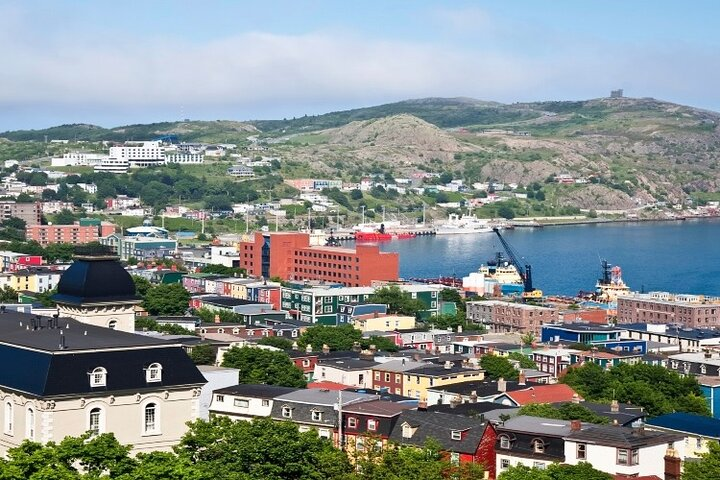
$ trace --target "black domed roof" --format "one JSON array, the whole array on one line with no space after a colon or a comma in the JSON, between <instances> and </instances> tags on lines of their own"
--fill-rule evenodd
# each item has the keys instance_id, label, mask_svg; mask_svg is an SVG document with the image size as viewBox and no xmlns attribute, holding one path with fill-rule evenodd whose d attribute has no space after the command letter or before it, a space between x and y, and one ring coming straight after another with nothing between
<instances>
[{"instance_id":1,"label":"black domed roof","mask_svg":"<svg viewBox=\"0 0 720 480\"><path fill-rule=\"evenodd\" d=\"M130 275L118 261L116 257L104 256L81 256L76 258L72 265L63 273L58 284L57 292L52 299L58 303L73 304L139 301L140 299L136 294L135 285Z\"/></svg>"}]
</instances>

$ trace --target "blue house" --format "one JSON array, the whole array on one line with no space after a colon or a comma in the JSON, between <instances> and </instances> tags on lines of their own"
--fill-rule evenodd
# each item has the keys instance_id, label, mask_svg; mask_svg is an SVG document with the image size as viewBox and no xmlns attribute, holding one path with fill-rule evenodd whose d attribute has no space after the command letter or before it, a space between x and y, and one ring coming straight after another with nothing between
<instances>
[{"instance_id":1,"label":"blue house","mask_svg":"<svg viewBox=\"0 0 720 480\"><path fill-rule=\"evenodd\" d=\"M647 350L647 341L638 339L628 339L620 338L625 329L613 326L574 323L572 324L547 324L542 326L541 339L542 343L559 343L570 344L574 343L590 345L618 352L623 352L644 354Z\"/></svg>"},{"instance_id":2,"label":"blue house","mask_svg":"<svg viewBox=\"0 0 720 480\"><path fill-rule=\"evenodd\" d=\"M699 457L709 451L708 447L710 443L717 443L720 439L720 420L700 415L680 412L675 412L646 420L646 428L648 429L674 433L679 433L685 435L686 439L686 456L691 457Z\"/></svg>"},{"instance_id":3,"label":"blue house","mask_svg":"<svg viewBox=\"0 0 720 480\"><path fill-rule=\"evenodd\" d=\"M720 377L703 376L697 377L702 393L705 398L713 418L720 419Z\"/></svg>"}]
</instances>

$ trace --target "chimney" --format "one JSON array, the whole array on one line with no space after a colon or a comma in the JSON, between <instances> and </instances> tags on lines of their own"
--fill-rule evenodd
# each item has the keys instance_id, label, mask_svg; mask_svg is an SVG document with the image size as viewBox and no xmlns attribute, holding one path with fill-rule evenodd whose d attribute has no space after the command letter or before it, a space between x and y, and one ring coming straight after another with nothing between
<instances>
[{"instance_id":1,"label":"chimney","mask_svg":"<svg viewBox=\"0 0 720 480\"><path fill-rule=\"evenodd\" d=\"M674 448L670 447L666 450L664 458L664 480L680 480L681 476L681 460L678 456Z\"/></svg>"},{"instance_id":2,"label":"chimney","mask_svg":"<svg viewBox=\"0 0 720 480\"><path fill-rule=\"evenodd\" d=\"M298 350L299 347L297 341L294 341L292 344L292 350Z\"/></svg>"},{"instance_id":3,"label":"chimney","mask_svg":"<svg viewBox=\"0 0 720 480\"><path fill-rule=\"evenodd\" d=\"M526 383L526 378L523 370L520 370L518 377L518 385L525 385Z\"/></svg>"},{"instance_id":4,"label":"chimney","mask_svg":"<svg viewBox=\"0 0 720 480\"><path fill-rule=\"evenodd\" d=\"M305 352L309 354L313 352L311 344L307 344L305 350Z\"/></svg>"},{"instance_id":5,"label":"chimney","mask_svg":"<svg viewBox=\"0 0 720 480\"><path fill-rule=\"evenodd\" d=\"M362 348L360 342L353 342L353 345L351 349L354 352L360 352Z\"/></svg>"},{"instance_id":6,"label":"chimney","mask_svg":"<svg viewBox=\"0 0 720 480\"><path fill-rule=\"evenodd\" d=\"M462 325L458 325L457 329L457 333L462 333L463 329Z\"/></svg>"},{"instance_id":7,"label":"chimney","mask_svg":"<svg viewBox=\"0 0 720 480\"><path fill-rule=\"evenodd\" d=\"M580 420L571 420L570 424L571 430L572 431L580 431L582 426Z\"/></svg>"},{"instance_id":8,"label":"chimney","mask_svg":"<svg viewBox=\"0 0 720 480\"><path fill-rule=\"evenodd\" d=\"M419 353L414 353L412 356L413 361L420 361L421 357Z\"/></svg>"},{"instance_id":9,"label":"chimney","mask_svg":"<svg viewBox=\"0 0 720 480\"><path fill-rule=\"evenodd\" d=\"M619 411L619 404L616 399L611 402L610 411L613 413L618 413Z\"/></svg>"},{"instance_id":10,"label":"chimney","mask_svg":"<svg viewBox=\"0 0 720 480\"><path fill-rule=\"evenodd\" d=\"M497 384L498 392L505 393L507 388L506 381L502 377L498 379Z\"/></svg>"},{"instance_id":11,"label":"chimney","mask_svg":"<svg viewBox=\"0 0 720 480\"><path fill-rule=\"evenodd\" d=\"M449 370L451 370L453 366L452 362L448 360L449 361L445 361L444 365L444 369Z\"/></svg>"},{"instance_id":12,"label":"chimney","mask_svg":"<svg viewBox=\"0 0 720 480\"><path fill-rule=\"evenodd\" d=\"M471 391L470 399L470 403L477 403L478 395L477 396L477 391L473 390L474 391Z\"/></svg>"},{"instance_id":13,"label":"chimney","mask_svg":"<svg viewBox=\"0 0 720 480\"><path fill-rule=\"evenodd\" d=\"M427 401L424 399L423 399L419 401L418 404L417 410L420 411L427 411Z\"/></svg>"},{"instance_id":14,"label":"chimney","mask_svg":"<svg viewBox=\"0 0 720 480\"><path fill-rule=\"evenodd\" d=\"M372 344L369 347L369 351L373 354L375 354L377 352L377 348L376 345Z\"/></svg>"},{"instance_id":15,"label":"chimney","mask_svg":"<svg viewBox=\"0 0 720 480\"><path fill-rule=\"evenodd\" d=\"M327 344L323 344L322 349L322 353L324 354L328 354L330 351L330 349L328 345Z\"/></svg>"},{"instance_id":16,"label":"chimney","mask_svg":"<svg viewBox=\"0 0 720 480\"><path fill-rule=\"evenodd\" d=\"M221 319L219 315L220 314L216 314L214 317L214 323L221 323Z\"/></svg>"}]
</instances>

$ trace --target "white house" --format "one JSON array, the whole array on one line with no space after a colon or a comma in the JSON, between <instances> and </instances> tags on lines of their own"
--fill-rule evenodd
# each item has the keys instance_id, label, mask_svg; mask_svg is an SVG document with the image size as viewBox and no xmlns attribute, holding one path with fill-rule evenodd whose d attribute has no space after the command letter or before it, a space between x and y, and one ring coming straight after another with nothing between
<instances>
[{"instance_id":1,"label":"white house","mask_svg":"<svg viewBox=\"0 0 720 480\"><path fill-rule=\"evenodd\" d=\"M374 361L359 359L346 358L334 360L321 360L316 364L313 377L317 381L327 381L358 388L372 388L372 369L379 363Z\"/></svg>"},{"instance_id":2,"label":"white house","mask_svg":"<svg viewBox=\"0 0 720 480\"><path fill-rule=\"evenodd\" d=\"M278 396L293 392L298 389L294 388L269 385L241 384L214 390L210 407L210 414L225 416L235 420L251 420L256 417L269 417L272 410L274 398Z\"/></svg>"}]
</instances>

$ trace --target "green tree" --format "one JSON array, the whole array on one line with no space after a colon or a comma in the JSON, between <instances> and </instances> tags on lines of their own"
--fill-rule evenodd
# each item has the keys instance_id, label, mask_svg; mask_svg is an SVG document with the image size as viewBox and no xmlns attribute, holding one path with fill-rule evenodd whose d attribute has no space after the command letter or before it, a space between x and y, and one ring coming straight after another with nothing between
<instances>
[{"instance_id":1,"label":"green tree","mask_svg":"<svg viewBox=\"0 0 720 480\"><path fill-rule=\"evenodd\" d=\"M202 472L202 479L252 480L256 479L271 480L333 480L352 479L353 468L344 452L334 448L330 442L319 438L314 430L300 433L296 425L290 422L275 422L269 419L255 419L250 422L235 422L224 417L214 417L209 422L197 421L189 424L189 430L175 450L179 458L187 462Z\"/></svg>"},{"instance_id":2,"label":"green tree","mask_svg":"<svg viewBox=\"0 0 720 480\"><path fill-rule=\"evenodd\" d=\"M304 348L309 344L317 351L321 349L323 345L327 345L332 350L349 350L353 347L354 343L362 341L362 331L355 329L352 325L347 324L336 326L314 325L306 329L297 340L299 347Z\"/></svg>"},{"instance_id":3,"label":"green tree","mask_svg":"<svg viewBox=\"0 0 720 480\"><path fill-rule=\"evenodd\" d=\"M306 386L306 381L302 371L296 367L285 352L279 352L253 347L233 347L224 354L222 366L239 369L239 384L263 384L302 388Z\"/></svg>"},{"instance_id":4,"label":"green tree","mask_svg":"<svg viewBox=\"0 0 720 480\"><path fill-rule=\"evenodd\" d=\"M498 476L498 480L612 480L612 475L595 469L588 463L581 463L577 465L552 464L545 469L532 468L522 465L511 466Z\"/></svg>"},{"instance_id":5,"label":"green tree","mask_svg":"<svg viewBox=\"0 0 720 480\"><path fill-rule=\"evenodd\" d=\"M417 316L419 312L427 309L424 303L417 299L413 299L409 293L402 290L396 285L390 285L378 289L369 297L368 302L388 305L388 311L391 313L397 313L412 316Z\"/></svg>"},{"instance_id":6,"label":"green tree","mask_svg":"<svg viewBox=\"0 0 720 480\"><path fill-rule=\"evenodd\" d=\"M62 225L70 225L74 223L77 218L73 213L73 212L68 209L64 209L57 213L54 217L55 224Z\"/></svg>"},{"instance_id":7,"label":"green tree","mask_svg":"<svg viewBox=\"0 0 720 480\"><path fill-rule=\"evenodd\" d=\"M44 256L48 262L54 263L57 262L69 262L73 257L75 253L74 245L65 243L53 243L46 246Z\"/></svg>"},{"instance_id":8,"label":"green tree","mask_svg":"<svg viewBox=\"0 0 720 480\"><path fill-rule=\"evenodd\" d=\"M440 184L444 185L450 183L453 179L453 177L452 173L448 172L443 172L439 177L438 179Z\"/></svg>"},{"instance_id":9,"label":"green tree","mask_svg":"<svg viewBox=\"0 0 720 480\"><path fill-rule=\"evenodd\" d=\"M8 285L5 285L0 291L0 303L16 303L18 300L18 292L14 289Z\"/></svg>"},{"instance_id":10,"label":"green tree","mask_svg":"<svg viewBox=\"0 0 720 480\"><path fill-rule=\"evenodd\" d=\"M519 372L513 366L507 358L501 357L496 355L488 354L481 357L480 362L481 367L485 372L486 377L493 379L503 378L506 380L517 380Z\"/></svg>"},{"instance_id":11,"label":"green tree","mask_svg":"<svg viewBox=\"0 0 720 480\"><path fill-rule=\"evenodd\" d=\"M290 340L282 337L272 336L268 336L260 339L257 343L261 345L265 345L272 346L278 348L282 350L290 350L293 346L293 342Z\"/></svg>"},{"instance_id":12,"label":"green tree","mask_svg":"<svg viewBox=\"0 0 720 480\"><path fill-rule=\"evenodd\" d=\"M144 298L148 291L153 288L152 283L144 277L136 275L132 275L132 278L135 285L136 290L136 294Z\"/></svg>"},{"instance_id":13,"label":"green tree","mask_svg":"<svg viewBox=\"0 0 720 480\"><path fill-rule=\"evenodd\" d=\"M185 313L189 307L190 295L188 291L180 284L160 284L148 290L144 297L143 305L151 315L181 315Z\"/></svg>"},{"instance_id":14,"label":"green tree","mask_svg":"<svg viewBox=\"0 0 720 480\"><path fill-rule=\"evenodd\" d=\"M702 455L698 461L684 462L684 468L681 479L685 480L715 480L720 478L720 445L716 442L708 442L708 452Z\"/></svg>"},{"instance_id":15,"label":"green tree","mask_svg":"<svg viewBox=\"0 0 720 480\"><path fill-rule=\"evenodd\" d=\"M201 344L193 346L189 355L193 362L197 365L214 365L216 358L216 353L214 348L209 344Z\"/></svg>"},{"instance_id":16,"label":"green tree","mask_svg":"<svg viewBox=\"0 0 720 480\"><path fill-rule=\"evenodd\" d=\"M372 336L368 338L363 338L360 343L361 343L361 347L367 349L371 346L375 346L378 351L391 352L395 352L399 349L397 345L391 340L387 337L379 336Z\"/></svg>"},{"instance_id":17,"label":"green tree","mask_svg":"<svg viewBox=\"0 0 720 480\"><path fill-rule=\"evenodd\" d=\"M605 424L609 423L609 419L599 415L581 404L569 403L565 403L557 407L548 403L540 404L534 403L523 406L518 412L518 415L526 415L546 418L568 420L580 420L584 422L598 424Z\"/></svg>"},{"instance_id":18,"label":"green tree","mask_svg":"<svg viewBox=\"0 0 720 480\"><path fill-rule=\"evenodd\" d=\"M499 206L497 210L497 214L501 217L510 220L508 219L512 219L515 217L515 213L512 207L506 203L504 203Z\"/></svg>"},{"instance_id":19,"label":"green tree","mask_svg":"<svg viewBox=\"0 0 720 480\"><path fill-rule=\"evenodd\" d=\"M460 310L464 313L466 309L465 303L462 297L457 289L453 288L444 288L440 293L440 300L448 302L454 302L459 310Z\"/></svg>"},{"instance_id":20,"label":"green tree","mask_svg":"<svg viewBox=\"0 0 720 480\"><path fill-rule=\"evenodd\" d=\"M512 352L508 355L508 359L515 360L519 362L519 367L525 369L537 369L537 364L533 361L526 355L522 354L518 352Z\"/></svg>"},{"instance_id":21,"label":"green tree","mask_svg":"<svg viewBox=\"0 0 720 480\"><path fill-rule=\"evenodd\" d=\"M363 198L363 194L361 190L357 189L354 189L350 191L350 198L353 200L362 200Z\"/></svg>"}]
</instances>

